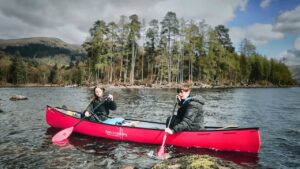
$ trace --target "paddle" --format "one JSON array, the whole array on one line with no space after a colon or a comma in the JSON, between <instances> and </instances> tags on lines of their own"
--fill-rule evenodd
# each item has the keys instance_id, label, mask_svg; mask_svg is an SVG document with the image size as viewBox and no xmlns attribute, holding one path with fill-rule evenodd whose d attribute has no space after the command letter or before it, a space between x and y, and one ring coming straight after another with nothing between
<instances>
[{"instance_id":1,"label":"paddle","mask_svg":"<svg viewBox=\"0 0 300 169\"><path fill-rule=\"evenodd\" d=\"M158 152L158 158L159 158L163 159L165 156L165 149L164 151L165 146L165 142L167 138L167 133L165 132L163 139L162 145L161 146ZM170 124L176 108L177 102L176 102L174 106L174 108L172 114L168 123L167 129L168 127L169 129Z\"/></svg>"},{"instance_id":2,"label":"paddle","mask_svg":"<svg viewBox=\"0 0 300 169\"><path fill-rule=\"evenodd\" d=\"M76 124L71 127L64 129L53 136L52 141L53 143L60 142L68 138L72 133L75 127L81 123L86 117L86 116L84 117L77 122ZM96 109L97 108L103 104L106 100L103 103L99 104L94 108L92 112L90 112L96 119L99 123L100 121L100 119L93 113Z\"/></svg>"}]
</instances>

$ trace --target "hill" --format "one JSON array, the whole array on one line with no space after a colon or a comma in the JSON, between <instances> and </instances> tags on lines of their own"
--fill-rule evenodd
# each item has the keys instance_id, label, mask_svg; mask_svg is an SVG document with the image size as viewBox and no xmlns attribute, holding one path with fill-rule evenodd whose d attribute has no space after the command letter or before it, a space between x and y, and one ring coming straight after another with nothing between
<instances>
[{"instance_id":1,"label":"hill","mask_svg":"<svg viewBox=\"0 0 300 169\"><path fill-rule=\"evenodd\" d=\"M64 58L61 60L66 60L71 61L83 59L83 58L87 56L85 51L81 46L77 45L69 44L57 38L39 37L32 37L34 38L12 39L6 40L0 39L0 50L4 51L6 53L13 55L20 55L20 56L25 58L44 59L56 59Z\"/></svg>"},{"instance_id":2,"label":"hill","mask_svg":"<svg viewBox=\"0 0 300 169\"><path fill-rule=\"evenodd\" d=\"M295 79L298 84L300 84L300 65L289 65L288 68L292 75L293 79Z\"/></svg>"}]
</instances>

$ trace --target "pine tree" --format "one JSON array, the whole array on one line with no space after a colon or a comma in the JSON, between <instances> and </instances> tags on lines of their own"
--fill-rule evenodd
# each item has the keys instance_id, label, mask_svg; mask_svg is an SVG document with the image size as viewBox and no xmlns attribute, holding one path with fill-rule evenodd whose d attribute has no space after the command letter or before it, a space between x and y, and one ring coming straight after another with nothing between
<instances>
[{"instance_id":1,"label":"pine tree","mask_svg":"<svg viewBox=\"0 0 300 169\"><path fill-rule=\"evenodd\" d=\"M233 53L235 49L234 48L232 45L232 44L229 34L229 29L227 28L223 25L219 25L215 27L216 37L225 49L232 53Z\"/></svg>"},{"instance_id":2,"label":"pine tree","mask_svg":"<svg viewBox=\"0 0 300 169\"><path fill-rule=\"evenodd\" d=\"M131 47L131 63L130 80L130 84L134 84L135 76L135 66L138 48L137 40L140 38L140 34L141 24L139 20L137 15L135 14L133 15L131 15L130 18L131 21L129 25L130 31L129 35L129 39Z\"/></svg>"},{"instance_id":3,"label":"pine tree","mask_svg":"<svg viewBox=\"0 0 300 169\"><path fill-rule=\"evenodd\" d=\"M176 13L172 12L168 12L161 23L162 28L161 29L161 35L163 39L166 39L167 43L167 48L165 49L168 57L168 81L170 84L171 80L171 69L173 65L172 58L172 46L171 42L172 40L175 41L175 37L179 34L179 22L176 16Z\"/></svg>"},{"instance_id":4,"label":"pine tree","mask_svg":"<svg viewBox=\"0 0 300 169\"><path fill-rule=\"evenodd\" d=\"M12 83L17 85L22 84L24 84L26 81L26 72L24 63L20 56L20 55L16 54L18 55L12 58L12 62L10 70L10 82L12 82Z\"/></svg>"},{"instance_id":5,"label":"pine tree","mask_svg":"<svg viewBox=\"0 0 300 169\"><path fill-rule=\"evenodd\" d=\"M57 74L58 68L56 63L52 68L50 72L50 74L48 78L49 83L54 84L56 84L58 82L57 79Z\"/></svg>"}]
</instances>

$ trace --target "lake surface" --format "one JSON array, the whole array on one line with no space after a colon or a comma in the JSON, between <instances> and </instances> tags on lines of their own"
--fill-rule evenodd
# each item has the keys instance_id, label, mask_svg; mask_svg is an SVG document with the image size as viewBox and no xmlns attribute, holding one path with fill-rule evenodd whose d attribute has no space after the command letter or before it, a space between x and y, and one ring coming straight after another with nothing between
<instances>
[{"instance_id":1,"label":"lake surface","mask_svg":"<svg viewBox=\"0 0 300 169\"><path fill-rule=\"evenodd\" d=\"M45 120L45 105L60 106L64 105L73 110L84 110L90 101L90 90L83 88L62 88L0 88L0 132L0 168L116 168L131 165L141 168L149 168L159 161L152 158L146 154L157 149L160 145L149 145L117 141L91 137L73 133L69 139L68 143L62 146L53 145L51 141L52 136L60 130L49 127ZM175 156L186 153L206 154L224 159L236 163L244 168L300 168L300 88L260 88L258 89L221 89L193 90L193 95L201 95L206 101L204 118L206 126L224 126L233 124L242 127L260 127L262 144L260 154L223 152L201 149L187 149L175 147L168 147L172 151L171 155ZM111 112L111 116L117 116L162 122L171 114L175 100L175 90L169 89L106 89L109 93L113 94L118 106L117 111ZM17 94L28 96L29 100L17 101L9 101L10 97Z\"/></svg>"}]
</instances>

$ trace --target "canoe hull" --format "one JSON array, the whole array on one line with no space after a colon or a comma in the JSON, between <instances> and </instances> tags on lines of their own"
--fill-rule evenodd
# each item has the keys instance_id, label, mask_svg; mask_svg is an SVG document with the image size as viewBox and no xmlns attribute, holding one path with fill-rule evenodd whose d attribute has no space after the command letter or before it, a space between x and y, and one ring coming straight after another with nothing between
<instances>
[{"instance_id":1,"label":"canoe hull","mask_svg":"<svg viewBox=\"0 0 300 169\"><path fill-rule=\"evenodd\" d=\"M222 130L218 129L214 130L186 131L177 133L172 135L168 135L166 142L167 145L171 145L183 147L192 147L205 148L217 150L222 151L234 151L243 152L258 153L260 148L260 136L258 128L238 128L236 129L226 129ZM76 132L91 136L100 137L117 140L128 141L151 144L161 144L164 136L164 130L158 129L141 128L117 125L112 125L100 123L93 122L84 120L79 125L74 128L74 132ZM59 111L55 108L48 106L46 108L46 120L49 125L56 128L65 128L73 126L79 119L75 117L65 114Z\"/></svg>"}]
</instances>

